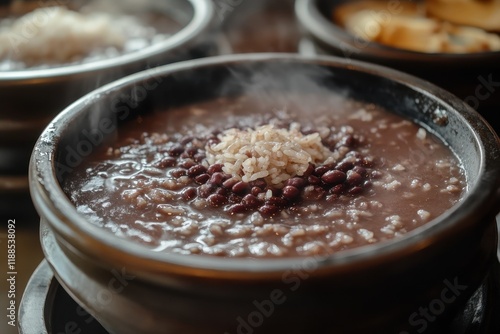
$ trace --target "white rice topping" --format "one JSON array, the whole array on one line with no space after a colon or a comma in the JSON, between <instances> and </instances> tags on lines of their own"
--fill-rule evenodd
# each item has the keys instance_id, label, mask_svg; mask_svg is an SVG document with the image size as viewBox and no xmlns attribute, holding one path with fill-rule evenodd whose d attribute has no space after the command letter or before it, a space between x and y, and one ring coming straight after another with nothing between
<instances>
[{"instance_id":1,"label":"white rice topping","mask_svg":"<svg viewBox=\"0 0 500 334\"><path fill-rule=\"evenodd\" d=\"M329 158L336 160L336 154L323 145L319 133L314 133L304 136L296 125L291 124L290 129L279 129L271 125L265 125L252 129L241 130L232 128L219 135L220 143L206 147L208 164L223 164L223 171L245 182L249 182L263 178L268 184L279 185L291 177L303 175L310 163L316 164L325 162Z\"/></svg>"}]
</instances>

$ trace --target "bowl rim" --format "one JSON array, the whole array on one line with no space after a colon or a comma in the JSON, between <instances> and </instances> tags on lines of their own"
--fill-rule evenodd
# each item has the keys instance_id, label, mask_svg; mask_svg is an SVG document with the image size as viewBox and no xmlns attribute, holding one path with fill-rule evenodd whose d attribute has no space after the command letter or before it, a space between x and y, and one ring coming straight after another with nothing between
<instances>
[{"instance_id":1,"label":"bowl rim","mask_svg":"<svg viewBox=\"0 0 500 334\"><path fill-rule=\"evenodd\" d=\"M215 13L215 9L213 3L209 0L181 0L192 6L193 11L193 15L188 23L179 30L165 39L140 50L122 54L116 57L109 58L92 61L79 64L65 65L50 68L17 70L11 71L0 71L0 83L4 82L33 80L49 78L60 78L77 75L90 74L100 71L118 69L147 59L175 49L181 47L199 37L201 33L207 29L212 24Z\"/></svg>"},{"instance_id":2,"label":"bowl rim","mask_svg":"<svg viewBox=\"0 0 500 334\"><path fill-rule=\"evenodd\" d=\"M362 40L364 45L363 47L356 46L357 41L360 40L336 24L326 19L317 6L318 0L295 0L295 14L298 20L309 33L328 47L341 51L346 58L353 57L364 57L375 58L381 60L399 62L417 62L423 64L435 63L442 64L444 60L455 64L468 64L470 67L470 61L484 61L486 57L492 61L500 57L500 51L490 51L478 53L428 53L409 50L389 46L374 42Z\"/></svg>"},{"instance_id":3,"label":"bowl rim","mask_svg":"<svg viewBox=\"0 0 500 334\"><path fill-rule=\"evenodd\" d=\"M410 75L382 66L330 56L307 56L296 54L259 53L255 54L225 55L185 61L162 66L136 73L108 84L82 97L56 116L40 136L33 150L29 168L30 190L33 202L42 219L55 231L59 241L78 251L99 264L122 264L152 279L167 274L191 275L195 269L197 275L253 278L274 276L280 278L284 271L301 266L314 264L317 268L340 269L367 263L376 263L388 257L400 257L429 247L441 236L461 231L455 228L476 224L467 217L483 218L498 206L500 199L500 140L492 129L476 111L453 95L434 85ZM107 92L116 91L156 75L165 76L212 66L229 66L233 64L253 64L260 62L284 62L337 67L388 78L427 95L431 94L438 103L456 111L475 135L480 151L480 177L461 202L430 222L398 238L331 254L326 256L267 259L244 258L239 259L184 255L153 251L142 245L119 237L111 233L102 233L102 228L89 223L76 209L60 187L55 170L55 153L62 134L71 121L90 104L105 97Z\"/></svg>"}]
</instances>

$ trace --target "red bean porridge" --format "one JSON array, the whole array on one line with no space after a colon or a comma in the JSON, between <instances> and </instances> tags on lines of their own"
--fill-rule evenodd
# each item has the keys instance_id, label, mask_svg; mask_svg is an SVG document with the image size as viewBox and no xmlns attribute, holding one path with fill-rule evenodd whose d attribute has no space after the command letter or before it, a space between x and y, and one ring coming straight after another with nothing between
<instances>
[{"instance_id":1,"label":"red bean porridge","mask_svg":"<svg viewBox=\"0 0 500 334\"><path fill-rule=\"evenodd\" d=\"M428 222L444 212L459 201L466 187L464 172L454 154L434 136L414 123L374 105L359 103L337 97L303 98L300 103L262 100L257 98L241 97L219 99L144 115L122 127L114 141L98 148L64 182L65 191L81 213L87 216L91 222L121 237L139 242L158 251L186 254L200 254L233 257L289 257L331 253L395 238Z\"/></svg>"}]
</instances>

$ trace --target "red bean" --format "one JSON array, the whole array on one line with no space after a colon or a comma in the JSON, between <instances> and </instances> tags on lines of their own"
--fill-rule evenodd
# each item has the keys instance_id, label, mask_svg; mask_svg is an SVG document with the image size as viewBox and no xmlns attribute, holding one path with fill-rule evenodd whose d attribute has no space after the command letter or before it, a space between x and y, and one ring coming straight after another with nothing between
<instances>
[{"instance_id":1,"label":"red bean","mask_svg":"<svg viewBox=\"0 0 500 334\"><path fill-rule=\"evenodd\" d=\"M308 183L312 185L317 185L321 183L320 177L319 179L317 176L311 175L307 178Z\"/></svg>"},{"instance_id":2,"label":"red bean","mask_svg":"<svg viewBox=\"0 0 500 334\"><path fill-rule=\"evenodd\" d=\"M198 195L203 198L206 198L215 191L216 188L214 186L207 184L202 184L198 189Z\"/></svg>"},{"instance_id":3,"label":"red bean","mask_svg":"<svg viewBox=\"0 0 500 334\"><path fill-rule=\"evenodd\" d=\"M215 190L216 195L217 194L219 194L227 197L229 193L227 189L225 188L220 187Z\"/></svg>"},{"instance_id":4,"label":"red bean","mask_svg":"<svg viewBox=\"0 0 500 334\"><path fill-rule=\"evenodd\" d=\"M210 176L209 174L205 173L200 175L199 175L195 177L195 182L199 184L204 184L209 180Z\"/></svg>"},{"instance_id":5,"label":"red bean","mask_svg":"<svg viewBox=\"0 0 500 334\"><path fill-rule=\"evenodd\" d=\"M157 163L157 167L162 168L173 167L177 164L177 160L175 158L171 157L167 157L162 159Z\"/></svg>"},{"instance_id":6,"label":"red bean","mask_svg":"<svg viewBox=\"0 0 500 334\"><path fill-rule=\"evenodd\" d=\"M193 158L196 162L201 163L206 157L207 156L203 153L199 153L195 154Z\"/></svg>"},{"instance_id":7,"label":"red bean","mask_svg":"<svg viewBox=\"0 0 500 334\"><path fill-rule=\"evenodd\" d=\"M245 205L241 204L235 204L230 207L229 208L228 210L230 214L234 214L243 213L247 211L247 207Z\"/></svg>"},{"instance_id":8,"label":"red bean","mask_svg":"<svg viewBox=\"0 0 500 334\"><path fill-rule=\"evenodd\" d=\"M279 207L286 207L288 203L286 200L280 197L273 196L265 201L266 206L267 205L271 205Z\"/></svg>"},{"instance_id":9,"label":"red bean","mask_svg":"<svg viewBox=\"0 0 500 334\"><path fill-rule=\"evenodd\" d=\"M314 175L320 177L325 173L331 169L327 166L325 165L323 165L321 166L316 167L314 171Z\"/></svg>"},{"instance_id":10,"label":"red bean","mask_svg":"<svg viewBox=\"0 0 500 334\"><path fill-rule=\"evenodd\" d=\"M254 187L252 188L250 193L255 196L256 196L263 191L261 188L257 187Z\"/></svg>"},{"instance_id":11,"label":"red bean","mask_svg":"<svg viewBox=\"0 0 500 334\"><path fill-rule=\"evenodd\" d=\"M367 175L367 172L365 168L358 165L357 165L355 166L354 166L352 170L357 173L364 177Z\"/></svg>"},{"instance_id":12,"label":"red bean","mask_svg":"<svg viewBox=\"0 0 500 334\"><path fill-rule=\"evenodd\" d=\"M239 182L238 179L234 178L230 178L223 182L222 186L228 189L231 189L235 184Z\"/></svg>"},{"instance_id":13,"label":"red bean","mask_svg":"<svg viewBox=\"0 0 500 334\"><path fill-rule=\"evenodd\" d=\"M346 146L350 148L354 147L357 143L357 141L355 137L352 135L350 134L345 136L340 140L340 144L344 146Z\"/></svg>"},{"instance_id":14,"label":"red bean","mask_svg":"<svg viewBox=\"0 0 500 334\"><path fill-rule=\"evenodd\" d=\"M302 176L307 177L313 173L315 169L315 165L311 164L310 163L308 167Z\"/></svg>"},{"instance_id":15,"label":"red bean","mask_svg":"<svg viewBox=\"0 0 500 334\"><path fill-rule=\"evenodd\" d=\"M351 170L352 171L348 171L347 176L346 182L350 185L353 186L361 184L363 181L363 177L358 173Z\"/></svg>"},{"instance_id":16,"label":"red bean","mask_svg":"<svg viewBox=\"0 0 500 334\"><path fill-rule=\"evenodd\" d=\"M346 173L346 172L354 167L354 164L350 161L342 161L344 162L340 162L335 168L336 169L342 171Z\"/></svg>"},{"instance_id":17,"label":"red bean","mask_svg":"<svg viewBox=\"0 0 500 334\"><path fill-rule=\"evenodd\" d=\"M339 184L345 181L346 179L346 173L343 172L339 170L331 170L323 174L321 178L323 182L334 185L335 184Z\"/></svg>"},{"instance_id":18,"label":"red bean","mask_svg":"<svg viewBox=\"0 0 500 334\"><path fill-rule=\"evenodd\" d=\"M268 217L269 217L279 212L280 211L279 207L278 207L274 205L266 205L268 204L261 206L258 210L263 216Z\"/></svg>"},{"instance_id":19,"label":"red bean","mask_svg":"<svg viewBox=\"0 0 500 334\"><path fill-rule=\"evenodd\" d=\"M264 180L260 179L256 180L255 180L249 183L250 187L257 187L263 189L267 186L267 184Z\"/></svg>"},{"instance_id":20,"label":"red bean","mask_svg":"<svg viewBox=\"0 0 500 334\"><path fill-rule=\"evenodd\" d=\"M287 187L288 186L292 186L298 189L301 189L306 186L307 182L305 179L299 177L295 177L290 179L286 182Z\"/></svg>"},{"instance_id":21,"label":"red bean","mask_svg":"<svg viewBox=\"0 0 500 334\"><path fill-rule=\"evenodd\" d=\"M175 169L170 172L170 175L176 178L187 175L187 171L184 169L177 168L179 169Z\"/></svg>"},{"instance_id":22,"label":"red bean","mask_svg":"<svg viewBox=\"0 0 500 334\"><path fill-rule=\"evenodd\" d=\"M352 195L361 194L359 193L363 192L363 188L359 186L356 186L348 190L348 194Z\"/></svg>"},{"instance_id":23,"label":"red bean","mask_svg":"<svg viewBox=\"0 0 500 334\"><path fill-rule=\"evenodd\" d=\"M248 183L241 181L239 182L238 182L232 187L232 191L237 194L241 194L247 191L249 187Z\"/></svg>"},{"instance_id":24,"label":"red bean","mask_svg":"<svg viewBox=\"0 0 500 334\"><path fill-rule=\"evenodd\" d=\"M216 172L212 174L208 182L209 183L214 185L221 186L224 181L224 174L220 172Z\"/></svg>"},{"instance_id":25,"label":"red bean","mask_svg":"<svg viewBox=\"0 0 500 334\"><path fill-rule=\"evenodd\" d=\"M258 207L261 203L259 199L255 196L251 194L246 194L241 201L241 203L251 209L254 208Z\"/></svg>"},{"instance_id":26,"label":"red bean","mask_svg":"<svg viewBox=\"0 0 500 334\"><path fill-rule=\"evenodd\" d=\"M336 146L337 144L337 140L336 142L335 135L334 137L333 135L326 138L322 141L324 145L333 150Z\"/></svg>"},{"instance_id":27,"label":"red bean","mask_svg":"<svg viewBox=\"0 0 500 334\"><path fill-rule=\"evenodd\" d=\"M242 202L242 197L239 196L235 194L229 194L228 200L230 202L228 203L237 204Z\"/></svg>"},{"instance_id":28,"label":"red bean","mask_svg":"<svg viewBox=\"0 0 500 334\"><path fill-rule=\"evenodd\" d=\"M179 156L183 153L185 149L184 146L183 146L179 144L176 144L169 148L168 153L172 156Z\"/></svg>"},{"instance_id":29,"label":"red bean","mask_svg":"<svg viewBox=\"0 0 500 334\"><path fill-rule=\"evenodd\" d=\"M329 191L330 194L337 194L337 195L342 193L345 189L345 188L344 184L340 184L333 186Z\"/></svg>"},{"instance_id":30,"label":"red bean","mask_svg":"<svg viewBox=\"0 0 500 334\"><path fill-rule=\"evenodd\" d=\"M208 196L207 200L209 204L213 206L214 207L219 207L223 205L227 202L227 197L219 194L213 194L209 196Z\"/></svg>"},{"instance_id":31,"label":"red bean","mask_svg":"<svg viewBox=\"0 0 500 334\"><path fill-rule=\"evenodd\" d=\"M217 172L222 172L222 169L223 165L221 164L214 164L210 166L209 165L208 172L209 174L213 174Z\"/></svg>"},{"instance_id":32,"label":"red bean","mask_svg":"<svg viewBox=\"0 0 500 334\"><path fill-rule=\"evenodd\" d=\"M191 158L195 156L194 155L198 152L198 148L194 147L190 147L185 150L185 151Z\"/></svg>"},{"instance_id":33,"label":"red bean","mask_svg":"<svg viewBox=\"0 0 500 334\"><path fill-rule=\"evenodd\" d=\"M196 197L197 193L196 189L193 187L188 187L184 189L183 189L181 193L183 199L187 201L192 199Z\"/></svg>"},{"instance_id":34,"label":"red bean","mask_svg":"<svg viewBox=\"0 0 500 334\"><path fill-rule=\"evenodd\" d=\"M285 186L283 189L282 194L283 192L283 197L289 200L293 200L297 198L300 194L300 190L296 187L292 186Z\"/></svg>"},{"instance_id":35,"label":"red bean","mask_svg":"<svg viewBox=\"0 0 500 334\"><path fill-rule=\"evenodd\" d=\"M183 168L188 169L196 165L196 164L193 159L188 158L179 163L179 166Z\"/></svg>"},{"instance_id":36,"label":"red bean","mask_svg":"<svg viewBox=\"0 0 500 334\"><path fill-rule=\"evenodd\" d=\"M187 176L193 177L206 173L207 169L202 165L195 165L191 167L190 167L187 173L189 175Z\"/></svg>"}]
</instances>

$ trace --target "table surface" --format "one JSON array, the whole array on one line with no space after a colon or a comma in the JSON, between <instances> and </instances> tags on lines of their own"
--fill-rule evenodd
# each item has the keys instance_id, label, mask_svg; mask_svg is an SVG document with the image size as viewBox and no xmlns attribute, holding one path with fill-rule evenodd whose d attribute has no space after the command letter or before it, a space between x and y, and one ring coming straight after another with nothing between
<instances>
[{"instance_id":1,"label":"table surface","mask_svg":"<svg viewBox=\"0 0 500 334\"><path fill-rule=\"evenodd\" d=\"M260 52L297 52L300 36L300 32L293 16L293 0L270 1L254 0L253 1L227 2L237 4L233 7L217 7L217 17L222 21L222 33L229 45L231 53ZM39 243L38 228L38 218L29 199L24 202L21 198L10 214L4 214L0 219L0 254L3 272L5 273L0 281L0 310L4 313L10 300L8 296L7 271L7 225L9 220L15 220L16 226L15 234L16 242L16 287L15 295L16 307L18 308L25 287L32 273L44 257ZM8 325L6 318L3 314L0 322L0 333L9 334L18 334L17 328ZM269 31L275 32L271 35Z\"/></svg>"}]
</instances>

